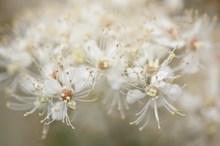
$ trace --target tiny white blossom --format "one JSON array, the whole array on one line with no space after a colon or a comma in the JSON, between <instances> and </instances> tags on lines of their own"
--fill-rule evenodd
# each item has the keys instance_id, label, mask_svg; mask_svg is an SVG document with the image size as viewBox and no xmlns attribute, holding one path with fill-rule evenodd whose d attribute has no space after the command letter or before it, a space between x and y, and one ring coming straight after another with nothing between
<instances>
[{"instance_id":1,"label":"tiny white blossom","mask_svg":"<svg viewBox=\"0 0 220 146\"><path fill-rule=\"evenodd\" d=\"M148 109L151 105L154 109L154 113L158 126L159 129L160 127L158 111L158 107L163 106L172 114L176 114L175 113L179 114L183 116L184 114L179 113L177 109L171 105L168 101L171 100L175 100L180 97L182 93L182 88L178 86L180 85L174 84L173 85L172 81L178 77L174 74L177 68L178 70L180 67L171 68L168 66L169 64L175 56L174 52L170 52L170 53L166 60L161 64L158 63L160 62L155 61L149 64L148 64L147 68L151 67L151 71L144 69L146 70L141 73L145 77L138 80L141 80L135 84L133 83L129 83L130 87L136 89L128 89L127 96L127 102L131 104L135 103L136 101L141 100L143 99L146 103L146 104L141 111L137 114L138 118L133 122L130 124L139 124L142 122L144 122L142 126L138 129L141 130L147 126L149 120L150 114L148 113Z\"/></svg>"},{"instance_id":2,"label":"tiny white blossom","mask_svg":"<svg viewBox=\"0 0 220 146\"><path fill-rule=\"evenodd\" d=\"M56 120L62 120L62 122L66 122L67 125L72 127L73 129L75 128L72 124L72 119L71 119L69 114L68 113L69 111L74 113L76 109L77 104L76 103L81 101L82 102L89 102L94 100L85 99L89 94L91 90L92 89L88 89L91 84L90 74L89 70L85 67L75 68L72 67L57 73L58 74L56 79L50 78L46 79L44 82L43 91L47 97L48 97L54 100L54 101L51 106L51 108L45 119L41 121L43 122L49 119L52 119L45 124L49 124Z\"/></svg>"},{"instance_id":3,"label":"tiny white blossom","mask_svg":"<svg viewBox=\"0 0 220 146\"><path fill-rule=\"evenodd\" d=\"M14 48L15 46L10 46L10 48L1 47L0 50L0 67L6 70L4 71L6 72L0 73L0 75L1 89L5 88L3 87L6 86L11 85L11 87L14 91L16 87L18 82L18 75L21 73L29 71L26 69L32 64L32 60L31 55L26 49L26 44L23 42L21 41L15 44L17 45L16 48Z\"/></svg>"}]
</instances>

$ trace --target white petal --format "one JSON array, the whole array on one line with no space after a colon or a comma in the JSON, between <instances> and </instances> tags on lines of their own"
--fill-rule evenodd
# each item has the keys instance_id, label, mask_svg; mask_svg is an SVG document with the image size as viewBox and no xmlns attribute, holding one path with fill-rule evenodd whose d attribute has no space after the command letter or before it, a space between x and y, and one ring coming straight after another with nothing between
<instances>
[{"instance_id":1,"label":"white petal","mask_svg":"<svg viewBox=\"0 0 220 146\"><path fill-rule=\"evenodd\" d=\"M186 73L192 74L197 72L199 69L199 64L200 66L198 56L190 54L186 56L185 56L183 60L183 64L188 64L184 66L186 67L183 68L183 72Z\"/></svg>"},{"instance_id":2,"label":"white petal","mask_svg":"<svg viewBox=\"0 0 220 146\"><path fill-rule=\"evenodd\" d=\"M158 73L153 76L152 76L151 80L151 84L155 86L160 88L164 88L165 85L166 87L166 82L163 81L163 79L167 78L169 74L169 72L165 71L159 71Z\"/></svg>"},{"instance_id":3,"label":"white petal","mask_svg":"<svg viewBox=\"0 0 220 146\"><path fill-rule=\"evenodd\" d=\"M65 114L64 112L66 111L64 110L63 109L62 105L63 107L63 103L62 102L58 102L54 104L51 109L52 115L52 119L58 120L62 120Z\"/></svg>"},{"instance_id":4,"label":"white petal","mask_svg":"<svg viewBox=\"0 0 220 146\"><path fill-rule=\"evenodd\" d=\"M42 67L42 72L46 75L51 76L51 74L52 74L54 70L54 66L52 64L48 63L44 63Z\"/></svg>"},{"instance_id":5,"label":"white petal","mask_svg":"<svg viewBox=\"0 0 220 146\"><path fill-rule=\"evenodd\" d=\"M117 90L118 88L119 90L124 82L123 78L120 73L121 72L118 72L113 69L106 74L106 75L108 82L112 88L113 89Z\"/></svg>"},{"instance_id":6,"label":"white petal","mask_svg":"<svg viewBox=\"0 0 220 146\"><path fill-rule=\"evenodd\" d=\"M186 43L185 42L185 41L180 39L178 40L171 40L166 37L168 36L163 36L165 37L158 38L157 37L156 42L167 47L174 48L178 48L176 47L180 48L184 47Z\"/></svg>"},{"instance_id":7,"label":"white petal","mask_svg":"<svg viewBox=\"0 0 220 146\"><path fill-rule=\"evenodd\" d=\"M119 56L117 52L117 47L116 47L118 43L119 42L114 41L116 42L111 43L108 47L106 51L106 53L109 57L110 58L114 57Z\"/></svg>"},{"instance_id":8,"label":"white petal","mask_svg":"<svg viewBox=\"0 0 220 146\"><path fill-rule=\"evenodd\" d=\"M143 93L139 90L130 90L130 92L129 90L127 94L126 101L130 104L131 104L135 102L140 99L144 98L146 95L147 94Z\"/></svg>"},{"instance_id":9,"label":"white petal","mask_svg":"<svg viewBox=\"0 0 220 146\"><path fill-rule=\"evenodd\" d=\"M33 93L33 90L34 92L36 88L34 87L38 85L40 84L38 83L37 83L35 79L31 77L23 76L21 78L21 83L22 87L21 85L21 90L27 93ZM35 86L34 85L35 83Z\"/></svg>"},{"instance_id":10,"label":"white petal","mask_svg":"<svg viewBox=\"0 0 220 146\"><path fill-rule=\"evenodd\" d=\"M57 80L53 79L47 79L44 84L44 90L45 94L49 95L49 96L59 93L61 89L61 86Z\"/></svg>"},{"instance_id":11,"label":"white petal","mask_svg":"<svg viewBox=\"0 0 220 146\"><path fill-rule=\"evenodd\" d=\"M100 58L104 56L104 54L103 53L97 45L95 41L90 41L86 43L85 50L90 60L95 61L99 60Z\"/></svg>"},{"instance_id":12,"label":"white petal","mask_svg":"<svg viewBox=\"0 0 220 146\"><path fill-rule=\"evenodd\" d=\"M70 87L70 76L69 78L70 74L70 71L68 70L64 70L66 71L62 71L57 74L57 80L58 80L65 86Z\"/></svg>"},{"instance_id":13,"label":"white petal","mask_svg":"<svg viewBox=\"0 0 220 146\"><path fill-rule=\"evenodd\" d=\"M127 68L127 70L126 70L128 75L128 79L131 81L137 81L141 78L142 79L144 77L142 73L141 73L143 70L143 68L139 67L136 67L132 68Z\"/></svg>"},{"instance_id":14,"label":"white petal","mask_svg":"<svg viewBox=\"0 0 220 146\"><path fill-rule=\"evenodd\" d=\"M157 78L158 81L160 81L168 77L169 73L166 71L164 70L159 71L157 74L154 75L152 78ZM156 80L156 79L155 80Z\"/></svg>"},{"instance_id":15,"label":"white petal","mask_svg":"<svg viewBox=\"0 0 220 146\"><path fill-rule=\"evenodd\" d=\"M176 100L178 98L182 95L182 89L176 84L172 85L171 85L169 89L168 94L169 98L173 99L171 100Z\"/></svg>"},{"instance_id":16,"label":"white petal","mask_svg":"<svg viewBox=\"0 0 220 146\"><path fill-rule=\"evenodd\" d=\"M31 65L32 61L32 59L29 53L25 52L14 52L14 54L11 54L11 58L13 61L13 62L17 63L23 67L27 67Z\"/></svg>"},{"instance_id":17,"label":"white petal","mask_svg":"<svg viewBox=\"0 0 220 146\"><path fill-rule=\"evenodd\" d=\"M69 72L69 73L68 77L65 77L69 79L68 80L66 83L67 85L68 83L71 88L71 85L74 85L75 89L75 92L81 91L82 90L90 85L91 84L90 69L89 71L87 67L81 66L83 67L78 67L76 68L72 67L65 71L68 72ZM69 80L71 80L71 84L70 85ZM91 70L93 69L91 68L90 68Z\"/></svg>"}]
</instances>

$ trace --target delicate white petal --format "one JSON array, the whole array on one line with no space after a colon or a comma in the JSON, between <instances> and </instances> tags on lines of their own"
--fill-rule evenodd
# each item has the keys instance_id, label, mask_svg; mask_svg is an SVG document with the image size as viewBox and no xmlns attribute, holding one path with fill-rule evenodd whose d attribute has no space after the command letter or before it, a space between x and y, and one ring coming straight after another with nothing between
<instances>
[{"instance_id":1,"label":"delicate white petal","mask_svg":"<svg viewBox=\"0 0 220 146\"><path fill-rule=\"evenodd\" d=\"M25 76L22 76L21 79L21 90L25 92L25 93L29 93L29 94L34 92L36 89L36 88L41 86L34 78Z\"/></svg>"},{"instance_id":2,"label":"delicate white petal","mask_svg":"<svg viewBox=\"0 0 220 146\"><path fill-rule=\"evenodd\" d=\"M57 80L53 79L47 79L44 83L44 89L43 90L47 96L48 94L49 96L54 95L60 92L61 88L61 86Z\"/></svg>"},{"instance_id":3,"label":"delicate white petal","mask_svg":"<svg viewBox=\"0 0 220 146\"><path fill-rule=\"evenodd\" d=\"M185 41L181 39L177 40L171 40L167 37L169 36L166 36L162 37L158 38L157 37L156 42L167 47L174 48L180 48L184 47L186 43L185 42Z\"/></svg>"},{"instance_id":4,"label":"delicate white petal","mask_svg":"<svg viewBox=\"0 0 220 146\"><path fill-rule=\"evenodd\" d=\"M189 73L191 74L197 72L199 69L199 64L200 66L199 61L199 60L198 56L192 55L194 54L190 54L186 56L185 56L182 63L185 64L186 64L184 68L183 67L183 72L185 73Z\"/></svg>"},{"instance_id":5,"label":"delicate white petal","mask_svg":"<svg viewBox=\"0 0 220 146\"><path fill-rule=\"evenodd\" d=\"M175 100L178 99L182 94L182 89L180 88L181 87L176 84L172 84L174 85L170 85L170 87L168 89L167 93L169 98L173 99L171 100Z\"/></svg>"},{"instance_id":6,"label":"delicate white petal","mask_svg":"<svg viewBox=\"0 0 220 146\"><path fill-rule=\"evenodd\" d=\"M152 77L152 82L157 81L155 80L160 81L161 81L166 78L168 77L169 73L167 71L163 70L160 71Z\"/></svg>"},{"instance_id":7,"label":"delicate white petal","mask_svg":"<svg viewBox=\"0 0 220 146\"><path fill-rule=\"evenodd\" d=\"M137 81L141 78L143 78L143 74L140 73L143 71L143 68L139 67L136 67L132 68L127 68L127 71L126 69L128 78L130 81Z\"/></svg>"},{"instance_id":8,"label":"delicate white petal","mask_svg":"<svg viewBox=\"0 0 220 146\"><path fill-rule=\"evenodd\" d=\"M100 59L100 58L104 56L104 54L103 53L97 45L95 41L90 41L86 43L85 48L87 54L89 58L90 59L92 60L90 61L96 61Z\"/></svg>"},{"instance_id":9,"label":"delicate white petal","mask_svg":"<svg viewBox=\"0 0 220 146\"><path fill-rule=\"evenodd\" d=\"M73 81L72 82L75 87L75 91L77 92L86 88L91 84L91 80L90 71L93 69L89 68L83 66L81 67L75 68L71 68L70 72L70 76L69 79Z\"/></svg>"},{"instance_id":10,"label":"delicate white petal","mask_svg":"<svg viewBox=\"0 0 220 146\"><path fill-rule=\"evenodd\" d=\"M52 73L53 75L54 70L54 66L52 64L48 63L44 63L42 67L42 70L43 74L49 77L51 77Z\"/></svg>"},{"instance_id":11,"label":"delicate white petal","mask_svg":"<svg viewBox=\"0 0 220 146\"><path fill-rule=\"evenodd\" d=\"M57 80L61 82L64 86L68 86L69 88L70 84L70 80L71 80L69 76L70 74L69 70L65 71L62 71L57 74Z\"/></svg>"},{"instance_id":12,"label":"delicate white petal","mask_svg":"<svg viewBox=\"0 0 220 146\"><path fill-rule=\"evenodd\" d=\"M135 102L140 99L144 98L146 95L147 94L143 93L139 90L130 90L130 92L129 90L127 94L126 101L130 104L131 104Z\"/></svg>"},{"instance_id":13,"label":"delicate white petal","mask_svg":"<svg viewBox=\"0 0 220 146\"><path fill-rule=\"evenodd\" d=\"M64 114L65 110L63 110L63 103L61 102L57 102L56 104L55 102L55 106L54 104L51 109L52 115L52 119L58 120L62 120L65 113Z\"/></svg>"},{"instance_id":14,"label":"delicate white petal","mask_svg":"<svg viewBox=\"0 0 220 146\"><path fill-rule=\"evenodd\" d=\"M107 57L108 55L110 59L111 58L118 56L117 50L117 46L118 42L114 41L116 42L111 43L108 47L106 51Z\"/></svg>"},{"instance_id":15,"label":"delicate white petal","mask_svg":"<svg viewBox=\"0 0 220 146\"><path fill-rule=\"evenodd\" d=\"M25 52L18 52L14 53L14 54L12 58L12 60L16 63L17 63L23 67L27 67L31 65L32 61L32 59L29 53Z\"/></svg>"},{"instance_id":16,"label":"delicate white petal","mask_svg":"<svg viewBox=\"0 0 220 146\"><path fill-rule=\"evenodd\" d=\"M110 83L111 88L116 90L121 88L121 87L124 82L123 77L122 77L120 72L116 71L114 70L116 69L113 69L106 74L106 75L109 85Z\"/></svg>"}]
</instances>

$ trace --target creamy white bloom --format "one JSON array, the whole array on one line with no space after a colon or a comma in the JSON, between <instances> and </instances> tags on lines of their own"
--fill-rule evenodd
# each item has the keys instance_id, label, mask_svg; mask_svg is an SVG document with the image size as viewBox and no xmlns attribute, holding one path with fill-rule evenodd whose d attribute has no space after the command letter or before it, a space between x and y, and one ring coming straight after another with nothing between
<instances>
[{"instance_id":1,"label":"creamy white bloom","mask_svg":"<svg viewBox=\"0 0 220 146\"><path fill-rule=\"evenodd\" d=\"M76 103L80 101L83 102L89 102L94 100L85 99L89 94L91 90L88 86L91 86L91 76L89 68L84 67L74 68L72 67L57 73L57 79L49 78L44 81L43 90L44 94L45 92L45 96L49 97L53 99L53 101L51 104L51 108L45 119L41 121L43 122L47 120L47 119L51 119L50 121L45 124L49 124L52 122L56 120L61 120L74 129L74 127L71 123L73 119L71 119L68 113L71 112L75 112L77 104Z\"/></svg>"},{"instance_id":2,"label":"creamy white bloom","mask_svg":"<svg viewBox=\"0 0 220 146\"><path fill-rule=\"evenodd\" d=\"M158 126L160 129L160 125L158 111L158 107L162 106L166 108L171 114L178 114L184 116L184 114L179 113L177 109L171 105L168 101L173 100L180 97L182 93L182 89L176 84L172 84L164 82L163 80L164 78L160 79L152 79L150 84L143 83L139 89L139 87L136 89L128 91L127 96L127 102L131 104L141 99L145 99L146 104L145 105L140 112L136 114L139 117L133 122L130 123L133 124L141 124L143 121L143 125L139 128L139 130L143 130L147 125L150 117L149 111L148 109L152 106L154 113Z\"/></svg>"},{"instance_id":3,"label":"creamy white bloom","mask_svg":"<svg viewBox=\"0 0 220 146\"><path fill-rule=\"evenodd\" d=\"M120 49L117 41L110 42L110 38L108 38L108 34L105 34L104 30L103 30L98 41L99 42L97 42L93 40L87 42L86 47L87 56L88 56L87 62L91 64L95 68L95 72L94 83L99 82L101 83L95 87L95 83L94 86L96 92L101 92L105 91L103 97L104 102L109 107L108 114L109 112L110 114L117 105L121 115L123 119L125 116L124 111L125 107L127 110L127 105L124 99L123 95L121 95L120 91L124 83L125 83L124 78L122 75L125 69L125 65L126 59L120 55ZM107 83L107 86L103 85ZM99 81L102 80L104 81Z\"/></svg>"},{"instance_id":4,"label":"creamy white bloom","mask_svg":"<svg viewBox=\"0 0 220 146\"><path fill-rule=\"evenodd\" d=\"M10 85L13 90L15 90L17 85L18 79L18 75L23 72L27 72L28 71L28 67L32 64L32 61L31 54L26 50L27 44L24 43L26 42L20 41L15 44L11 46L7 47L0 47L0 67L6 71L0 74L1 89L3 89L5 85L6 86Z\"/></svg>"},{"instance_id":5,"label":"creamy white bloom","mask_svg":"<svg viewBox=\"0 0 220 146\"><path fill-rule=\"evenodd\" d=\"M153 12L157 14L155 17L155 20L148 21L144 24L144 28L151 31L152 33L151 32L152 37L151 40L157 44L161 45L167 48L167 47L173 49L178 47L179 48L183 48L181 47L185 46L185 42L183 38L181 36L178 27L172 19L171 19L166 15L159 12Z\"/></svg>"},{"instance_id":6,"label":"creamy white bloom","mask_svg":"<svg viewBox=\"0 0 220 146\"><path fill-rule=\"evenodd\" d=\"M47 110L46 104L48 99L47 98L42 91L43 84L42 81L38 81L34 78L30 76L24 75L23 74L20 80L22 92L27 95L20 95L12 93L10 93L15 99L19 101L19 103L12 102L8 102L7 105L10 109L22 111L28 111L23 115L26 116L33 113L37 110L39 110L43 108L43 110Z\"/></svg>"},{"instance_id":7,"label":"creamy white bloom","mask_svg":"<svg viewBox=\"0 0 220 146\"><path fill-rule=\"evenodd\" d=\"M182 88L177 85L178 84L173 84L173 80L177 78L175 74L176 69L179 69L179 67L171 68L168 66L169 64L175 56L174 52L170 52L169 56L167 58L163 63L159 64L159 61L155 61L151 63L153 64L148 64L147 68L151 67L151 72L148 68L141 72L143 76L144 74L144 78L140 79L139 77L139 82L134 83L130 83L128 84L132 87L128 90L127 94L127 98L126 98L128 103L132 104L138 101L138 100L142 100L147 103L139 113L137 113L138 119L131 123L132 124L139 124L143 123L143 125L138 129L141 130L147 126L149 119L150 115L148 109L152 106L154 110L154 113L158 126L159 129L160 127L158 112L158 107L162 106L166 108L171 114L176 114L184 115L180 113L179 113L177 109L171 105L168 101L171 100L175 101L177 99L181 96L182 92ZM131 88L136 88L134 89Z\"/></svg>"},{"instance_id":8,"label":"creamy white bloom","mask_svg":"<svg viewBox=\"0 0 220 146\"><path fill-rule=\"evenodd\" d=\"M185 40L186 44L186 53L183 58L182 61L183 64L187 63L188 65L183 68L183 72L186 73L195 73L199 71L204 65L202 65L202 62L209 62L209 60L206 56L208 55L211 56L211 49L213 46L211 40L213 29L215 23L211 21L211 23L208 18L205 18L208 16L203 16L205 17L197 18L192 22L190 24L185 30L183 33L183 39ZM192 20L191 16L189 19L191 18Z\"/></svg>"}]
</instances>

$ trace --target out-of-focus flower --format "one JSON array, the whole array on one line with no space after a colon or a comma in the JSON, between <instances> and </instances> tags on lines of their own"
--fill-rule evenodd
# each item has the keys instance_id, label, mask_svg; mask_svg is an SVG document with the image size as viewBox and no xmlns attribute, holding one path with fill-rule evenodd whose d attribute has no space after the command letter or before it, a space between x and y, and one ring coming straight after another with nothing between
<instances>
[{"instance_id":1,"label":"out-of-focus flower","mask_svg":"<svg viewBox=\"0 0 220 146\"><path fill-rule=\"evenodd\" d=\"M151 105L153 107L155 116L156 119L158 124L158 128L160 128L159 118L158 113L158 107L163 106L172 114L179 114L183 116L184 114L178 113L180 112L167 101L170 100L175 100L180 97L182 93L182 88L178 86L180 85L174 84L172 83L175 78L176 78L174 73L173 75L172 69L167 66L172 59L174 54L171 53L167 59L160 66L158 61L154 62L152 62L151 66L150 66L153 71L154 72L144 72L145 76L146 75L144 80L141 80L140 85L137 82L137 85L132 85L137 89L130 90L128 91L127 96L127 102L131 104L137 101L142 99L146 99L146 104L140 112L136 114L136 115L140 116L135 121L130 124L139 124L144 121L144 124L138 129L141 130L147 126L149 120L150 114L148 113L148 109Z\"/></svg>"},{"instance_id":2,"label":"out-of-focus flower","mask_svg":"<svg viewBox=\"0 0 220 146\"><path fill-rule=\"evenodd\" d=\"M2 89L6 86L10 85L12 90L15 90L18 82L18 75L24 72L28 72L28 69L27 69L32 63L32 57L30 53L28 51L28 44L24 41L26 40L22 40L20 41L16 41L15 44L10 45L9 48L3 47L0 48L0 65L5 72L1 73L0 73L1 89Z\"/></svg>"}]
</instances>

